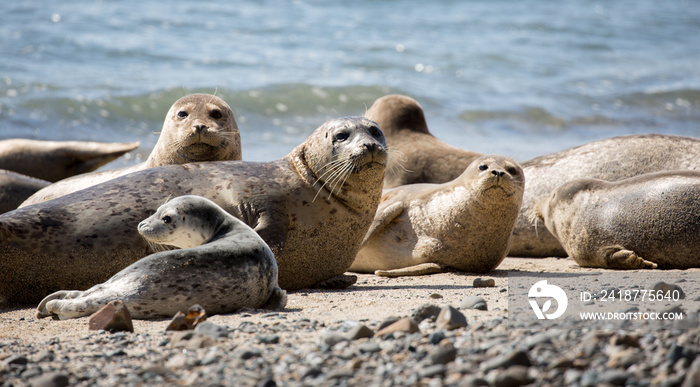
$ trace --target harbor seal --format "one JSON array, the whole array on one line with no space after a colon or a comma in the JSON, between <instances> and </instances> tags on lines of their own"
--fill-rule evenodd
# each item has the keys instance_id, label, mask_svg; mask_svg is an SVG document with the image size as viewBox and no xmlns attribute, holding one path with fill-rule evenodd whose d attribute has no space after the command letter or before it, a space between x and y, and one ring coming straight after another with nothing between
<instances>
[{"instance_id":1,"label":"harbor seal","mask_svg":"<svg viewBox=\"0 0 700 387\"><path fill-rule=\"evenodd\" d=\"M537 203L548 196L556 187L569 181L584 178L592 178L610 181L616 181L642 174L666 170L700 170L700 140L693 138L668 135L649 134L617 137L597 141L563 151L540 157L521 163L527 180L520 216L516 222L509 256L522 257L538 257L567 256L566 252L555 237L541 224L530 222L531 216Z\"/></svg>"},{"instance_id":2,"label":"harbor seal","mask_svg":"<svg viewBox=\"0 0 700 387\"><path fill-rule=\"evenodd\" d=\"M230 313L242 308L258 308L269 303L276 308L283 308L286 303L286 293L277 286L277 265L272 252L264 241L248 226L209 200L198 196L187 195L173 199L159 208L155 214L139 223L138 232L149 242L174 246L181 249L158 252L141 259L122 270L104 283L96 285L85 291L59 291L48 296L42 300L37 309L37 318L53 316L63 319L76 318L91 315L115 299L122 300L134 318L147 319L172 316L180 311L185 311L194 304L199 304L210 314Z\"/></svg>"},{"instance_id":3,"label":"harbor seal","mask_svg":"<svg viewBox=\"0 0 700 387\"><path fill-rule=\"evenodd\" d=\"M159 166L206 161L241 160L241 146L239 130L232 111L227 103L220 98L210 94L190 94L179 99L172 105L167 114L157 143L145 162L132 166L114 170L86 174L61 181L39 191L23 203L20 207L43 202L137 171Z\"/></svg>"},{"instance_id":4,"label":"harbor seal","mask_svg":"<svg viewBox=\"0 0 700 387\"><path fill-rule=\"evenodd\" d=\"M50 182L6 170L0 169L0 214L6 212L16 209L23 201L39 190L51 184Z\"/></svg>"},{"instance_id":5,"label":"harbor seal","mask_svg":"<svg viewBox=\"0 0 700 387\"><path fill-rule=\"evenodd\" d=\"M458 177L481 154L461 149L448 145L431 134L427 125L422 107L412 98L402 95L387 95L376 100L366 113L366 117L378 123L386 137L390 152L384 183L384 188L392 188L403 185L421 183L443 183L451 181Z\"/></svg>"},{"instance_id":6,"label":"harbor seal","mask_svg":"<svg viewBox=\"0 0 700 387\"><path fill-rule=\"evenodd\" d=\"M581 266L614 269L684 269L700 267L700 258L697 254L697 247L700 241L700 171L665 171L640 175L615 182L608 182L596 179L580 179L563 184L538 203L535 212L539 219L543 220L546 227L560 242L570 257Z\"/></svg>"},{"instance_id":7,"label":"harbor seal","mask_svg":"<svg viewBox=\"0 0 700 387\"><path fill-rule=\"evenodd\" d=\"M277 259L280 287L287 290L309 287L341 275L350 267L364 235L372 221L380 199L387 155L385 138L376 123L362 117L350 117L330 120L322 125L286 157L270 162L222 161L163 166L140 171L43 203L18 209L0 216L0 299L16 303L38 303L37 295L48 294L61 289L85 289L105 281L120 270L151 252L136 231L137 224L157 210L167 196L196 195L206 197L254 229L270 247Z\"/></svg>"},{"instance_id":8,"label":"harbor seal","mask_svg":"<svg viewBox=\"0 0 700 387\"><path fill-rule=\"evenodd\" d=\"M76 175L87 173L93 171L139 146L139 142L121 143L113 143L82 141L48 141L25 139L9 139L0 141L0 168L51 182L55 182Z\"/></svg>"},{"instance_id":9,"label":"harbor seal","mask_svg":"<svg viewBox=\"0 0 700 387\"><path fill-rule=\"evenodd\" d=\"M498 266L506 256L512 231L521 205L524 187L524 178L522 169L516 162L506 157L489 155L479 157L455 180L442 184L418 184L403 186L386 191L379 206L374 220L350 269L357 272L371 272L386 276L417 275L443 272L450 269L478 273L486 273Z\"/></svg>"}]
</instances>

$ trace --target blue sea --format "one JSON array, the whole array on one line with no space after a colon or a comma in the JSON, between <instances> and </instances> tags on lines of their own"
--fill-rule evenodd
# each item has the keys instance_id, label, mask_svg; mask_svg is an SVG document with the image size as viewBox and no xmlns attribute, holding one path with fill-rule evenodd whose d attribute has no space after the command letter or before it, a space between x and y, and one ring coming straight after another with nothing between
<instances>
[{"instance_id":1,"label":"blue sea","mask_svg":"<svg viewBox=\"0 0 700 387\"><path fill-rule=\"evenodd\" d=\"M375 99L389 93L407 94L422 103L432 133L455 146L480 152L506 155L521 161L606 137L635 133L664 133L700 137L700 5L694 0L461 1L451 0L422 1L358 0L351 3L324 1L124 1L31 0L5 3L0 18L0 139L18 137L54 140L141 141L139 150L107 166L116 168L142 161L154 146L167 110L181 96L196 92L214 93L226 100L234 111L241 131L244 160L263 161L283 157L324 121L338 116L362 115Z\"/></svg>"}]
</instances>

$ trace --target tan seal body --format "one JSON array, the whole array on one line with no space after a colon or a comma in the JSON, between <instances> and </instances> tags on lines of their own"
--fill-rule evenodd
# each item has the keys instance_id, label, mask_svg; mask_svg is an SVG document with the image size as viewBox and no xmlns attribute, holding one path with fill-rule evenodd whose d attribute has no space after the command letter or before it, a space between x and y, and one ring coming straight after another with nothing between
<instances>
[{"instance_id":1,"label":"tan seal body","mask_svg":"<svg viewBox=\"0 0 700 387\"><path fill-rule=\"evenodd\" d=\"M0 169L0 214L6 212L16 209L23 201L39 190L51 184L50 182L10 171Z\"/></svg>"},{"instance_id":2,"label":"tan seal body","mask_svg":"<svg viewBox=\"0 0 700 387\"><path fill-rule=\"evenodd\" d=\"M51 182L55 182L75 175L87 173L93 171L139 146L139 142L125 143L112 143L81 141L47 141L24 139L10 139L0 141L0 168Z\"/></svg>"},{"instance_id":3,"label":"tan seal body","mask_svg":"<svg viewBox=\"0 0 700 387\"><path fill-rule=\"evenodd\" d=\"M619 269L661 268L668 269L683 269L700 267L700 257L696 254L700 241L700 171L665 171L637 176L616 182L607 182L595 179L582 179L569 182L560 186L538 204L536 213L550 231L561 243L566 251L580 266Z\"/></svg>"},{"instance_id":4,"label":"tan seal body","mask_svg":"<svg viewBox=\"0 0 700 387\"><path fill-rule=\"evenodd\" d=\"M387 191L383 196L373 223L366 236L350 270L360 272L374 272L380 275L394 276L424 274L453 269L469 272L484 273L493 270L506 256L513 227L521 205L524 187L523 171L518 164L509 158L498 156L483 156L478 158L455 180L442 184L419 184L403 186Z\"/></svg>"},{"instance_id":5,"label":"tan seal body","mask_svg":"<svg viewBox=\"0 0 700 387\"><path fill-rule=\"evenodd\" d=\"M576 179L589 178L616 181L642 174L666 170L689 170L700 169L700 140L687 137L652 134L648 135L634 135L611 138L594 142L552 154L540 157L521 163L527 180L521 211L515 227L509 256L522 257L536 257L567 256L566 252L553 235L540 223L532 222L531 217L537 202L549 196L552 191L560 185Z\"/></svg>"},{"instance_id":6,"label":"tan seal body","mask_svg":"<svg viewBox=\"0 0 700 387\"><path fill-rule=\"evenodd\" d=\"M48 296L38 305L38 318L53 316L63 319L76 318L90 315L114 300L121 300L128 308L134 318L147 319L161 317L170 317L180 311L184 312L194 304L201 305L210 315L230 313L242 308L258 308L270 302L281 308L286 304L286 293L277 287L278 273L275 258L266 243L249 227L209 200L198 196L182 196L172 200L160 207L156 213L139 224L137 229L146 240L178 247L182 249L158 252L143 258L125 268L104 283L96 285L85 291L59 291Z\"/></svg>"},{"instance_id":7,"label":"tan seal body","mask_svg":"<svg viewBox=\"0 0 700 387\"><path fill-rule=\"evenodd\" d=\"M64 180L41 190L24 202L21 207L46 201L134 172L153 167L206 161L241 160L241 145L239 131L233 113L227 103L220 98L210 94L192 94L181 98L172 105L167 114L157 143L145 162L129 167L114 170L91 173Z\"/></svg>"},{"instance_id":8,"label":"tan seal body","mask_svg":"<svg viewBox=\"0 0 700 387\"><path fill-rule=\"evenodd\" d=\"M151 215L169 197L196 195L206 197L253 228L271 248L278 262L280 288L289 289L308 287L343 273L351 264L379 203L387 156L385 139L375 123L359 116L328 121L321 126L303 143L282 159L265 163L226 161L166 166L139 171L45 203L22 208L0 216L0 298L17 302L38 302L37 297L62 289L84 289L104 281L136 260L149 254L148 246L136 231L137 223Z\"/></svg>"},{"instance_id":9,"label":"tan seal body","mask_svg":"<svg viewBox=\"0 0 700 387\"><path fill-rule=\"evenodd\" d=\"M419 104L412 98L401 95L387 95L376 100L366 113L366 117L378 123L386 137L390 152L384 184L384 188L391 188L407 184L426 183L445 183L455 179L481 154L452 147L432 135L428 129L423 110Z\"/></svg>"}]
</instances>

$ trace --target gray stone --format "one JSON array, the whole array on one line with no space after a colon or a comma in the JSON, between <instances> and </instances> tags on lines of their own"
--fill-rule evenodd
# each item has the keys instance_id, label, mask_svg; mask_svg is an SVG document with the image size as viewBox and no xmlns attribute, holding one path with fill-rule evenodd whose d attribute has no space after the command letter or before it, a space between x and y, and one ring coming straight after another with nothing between
<instances>
[{"instance_id":1,"label":"gray stone","mask_svg":"<svg viewBox=\"0 0 700 387\"><path fill-rule=\"evenodd\" d=\"M495 280L493 279L487 279L477 278L473 280L473 287L477 288L490 287L495 287Z\"/></svg>"},{"instance_id":2,"label":"gray stone","mask_svg":"<svg viewBox=\"0 0 700 387\"><path fill-rule=\"evenodd\" d=\"M176 348L182 348L193 349L209 347L216 345L216 340L210 336L201 332L191 331L174 331L170 341L170 346Z\"/></svg>"},{"instance_id":3,"label":"gray stone","mask_svg":"<svg viewBox=\"0 0 700 387\"><path fill-rule=\"evenodd\" d=\"M379 352L381 351L381 347L376 343L372 342L367 342L358 345L358 349L360 353L374 353Z\"/></svg>"},{"instance_id":4,"label":"gray stone","mask_svg":"<svg viewBox=\"0 0 700 387\"><path fill-rule=\"evenodd\" d=\"M488 310L487 303L485 299L481 297L477 296L468 296L461 300L460 309L466 310L467 309L472 309L485 311Z\"/></svg>"},{"instance_id":5,"label":"gray stone","mask_svg":"<svg viewBox=\"0 0 700 387\"><path fill-rule=\"evenodd\" d=\"M56 372L48 372L29 381L29 385L33 387L65 387L69 385L69 380L68 376L62 373Z\"/></svg>"},{"instance_id":6,"label":"gray stone","mask_svg":"<svg viewBox=\"0 0 700 387\"><path fill-rule=\"evenodd\" d=\"M445 365L441 364L437 364L429 366L422 368L419 372L421 377L426 378L432 378L438 376L444 376L446 369Z\"/></svg>"},{"instance_id":7,"label":"gray stone","mask_svg":"<svg viewBox=\"0 0 700 387\"><path fill-rule=\"evenodd\" d=\"M523 366L519 365L515 365L510 367L504 371L497 374L494 380L494 387L516 387L530 384L534 382L533 378L529 376L528 367Z\"/></svg>"},{"instance_id":8,"label":"gray stone","mask_svg":"<svg viewBox=\"0 0 700 387\"><path fill-rule=\"evenodd\" d=\"M598 383L620 386L624 385L629 377L629 373L625 371L613 369L608 369L598 374Z\"/></svg>"},{"instance_id":9,"label":"gray stone","mask_svg":"<svg viewBox=\"0 0 700 387\"><path fill-rule=\"evenodd\" d=\"M487 372L494 369L503 368L509 368L513 366L518 365L528 367L532 365L532 364L526 351L519 350L493 358L481 363L480 368L483 372Z\"/></svg>"},{"instance_id":10,"label":"gray stone","mask_svg":"<svg viewBox=\"0 0 700 387\"><path fill-rule=\"evenodd\" d=\"M446 338L445 333L441 330L429 334L428 338L428 342L431 344L439 344L442 340Z\"/></svg>"},{"instance_id":11,"label":"gray stone","mask_svg":"<svg viewBox=\"0 0 700 387\"><path fill-rule=\"evenodd\" d=\"M457 351L451 343L446 344L442 345L429 354L428 360L430 364L446 364L455 360L456 359Z\"/></svg>"},{"instance_id":12,"label":"gray stone","mask_svg":"<svg viewBox=\"0 0 700 387\"><path fill-rule=\"evenodd\" d=\"M671 297L675 301L679 299L685 299L685 294L679 285L675 284L670 284L663 281L659 281L653 285L652 290L655 291L661 291L663 297ZM678 298L675 297L678 296Z\"/></svg>"},{"instance_id":13,"label":"gray stone","mask_svg":"<svg viewBox=\"0 0 700 387\"><path fill-rule=\"evenodd\" d=\"M278 344L280 339L278 335L264 335L266 336L262 336L258 337L258 341L263 344Z\"/></svg>"},{"instance_id":14,"label":"gray stone","mask_svg":"<svg viewBox=\"0 0 700 387\"><path fill-rule=\"evenodd\" d=\"M205 321L197 323L193 331L205 334L213 338L228 338L228 331L227 327L222 326L215 324L210 321Z\"/></svg>"},{"instance_id":15,"label":"gray stone","mask_svg":"<svg viewBox=\"0 0 700 387\"><path fill-rule=\"evenodd\" d=\"M443 307L440 313L437 318L436 323L437 328L451 330L459 328L463 328L467 326L467 321L465 316L460 312L456 309L448 305Z\"/></svg>"},{"instance_id":16,"label":"gray stone","mask_svg":"<svg viewBox=\"0 0 700 387\"><path fill-rule=\"evenodd\" d=\"M325 344L331 347L340 342L348 340L347 339L347 338L341 334L336 331L325 331L321 336L321 340L320 338L321 343Z\"/></svg>"},{"instance_id":17,"label":"gray stone","mask_svg":"<svg viewBox=\"0 0 700 387\"><path fill-rule=\"evenodd\" d=\"M412 313L411 317L417 324L426 319L435 320L439 314L441 310L439 306L430 304L423 304Z\"/></svg>"},{"instance_id":18,"label":"gray stone","mask_svg":"<svg viewBox=\"0 0 700 387\"><path fill-rule=\"evenodd\" d=\"M369 338L374 336L374 332L366 326L362 324L358 324L349 330L346 336L348 340L356 340L362 338Z\"/></svg>"}]
</instances>

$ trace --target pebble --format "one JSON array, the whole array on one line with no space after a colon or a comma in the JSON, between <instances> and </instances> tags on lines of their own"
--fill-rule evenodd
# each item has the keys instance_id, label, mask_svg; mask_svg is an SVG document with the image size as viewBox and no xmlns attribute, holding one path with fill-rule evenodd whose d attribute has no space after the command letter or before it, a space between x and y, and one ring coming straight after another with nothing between
<instances>
[{"instance_id":1,"label":"pebble","mask_svg":"<svg viewBox=\"0 0 700 387\"><path fill-rule=\"evenodd\" d=\"M258 341L263 344L278 344L280 339L278 335L265 335L267 336L262 336L258 338Z\"/></svg>"},{"instance_id":2,"label":"pebble","mask_svg":"<svg viewBox=\"0 0 700 387\"><path fill-rule=\"evenodd\" d=\"M465 316L460 312L456 309L448 305L443 307L438 316L436 321L436 325L438 329L444 329L451 330L459 328L463 328L467 326L467 321Z\"/></svg>"},{"instance_id":3,"label":"pebble","mask_svg":"<svg viewBox=\"0 0 700 387\"><path fill-rule=\"evenodd\" d=\"M457 355L457 351L454 347L452 343L447 342L431 352L428 358L430 364L446 364L454 361Z\"/></svg>"},{"instance_id":4,"label":"pebble","mask_svg":"<svg viewBox=\"0 0 700 387\"><path fill-rule=\"evenodd\" d=\"M69 385L69 380L68 376L62 373L56 372L49 372L34 378L30 380L29 385L33 387L65 387Z\"/></svg>"},{"instance_id":5,"label":"pebble","mask_svg":"<svg viewBox=\"0 0 700 387\"><path fill-rule=\"evenodd\" d=\"M181 348L194 349L210 347L216 345L216 340L207 334L201 332L191 331L182 331L180 332L174 332L170 340L170 346L176 348Z\"/></svg>"},{"instance_id":6,"label":"pebble","mask_svg":"<svg viewBox=\"0 0 700 387\"><path fill-rule=\"evenodd\" d=\"M88 324L88 329L91 331L102 330L113 332L125 331L132 332L134 331L133 325L130 313L125 304L120 300L113 300L89 317Z\"/></svg>"},{"instance_id":7,"label":"pebble","mask_svg":"<svg viewBox=\"0 0 700 387\"><path fill-rule=\"evenodd\" d=\"M363 338L369 338L374 336L374 332L366 326L362 324L358 324L349 330L346 335L347 339L352 341Z\"/></svg>"},{"instance_id":8,"label":"pebble","mask_svg":"<svg viewBox=\"0 0 700 387\"><path fill-rule=\"evenodd\" d=\"M446 338L445 333L441 330L429 334L428 339L429 344L438 344L443 340Z\"/></svg>"},{"instance_id":9,"label":"pebble","mask_svg":"<svg viewBox=\"0 0 700 387\"><path fill-rule=\"evenodd\" d=\"M487 279L477 278L473 280L473 286L474 288L495 287L495 280L493 279Z\"/></svg>"},{"instance_id":10,"label":"pebble","mask_svg":"<svg viewBox=\"0 0 700 387\"><path fill-rule=\"evenodd\" d=\"M409 317L399 319L399 320L375 333L375 337L383 337L388 334L398 332L413 333L420 332L418 326L414 320Z\"/></svg>"},{"instance_id":11,"label":"pebble","mask_svg":"<svg viewBox=\"0 0 700 387\"><path fill-rule=\"evenodd\" d=\"M428 366L423 368L418 372L420 372L420 376L424 378L432 378L438 376L444 376L446 369L445 365L441 364L436 364L434 365Z\"/></svg>"},{"instance_id":12,"label":"pebble","mask_svg":"<svg viewBox=\"0 0 700 387\"><path fill-rule=\"evenodd\" d=\"M675 298L677 294L678 299L685 299L685 294L679 285L675 284L670 284L663 281L659 281L653 285L652 290L657 291L662 291L663 297L667 297ZM678 292L674 294L674 291Z\"/></svg>"},{"instance_id":13,"label":"pebble","mask_svg":"<svg viewBox=\"0 0 700 387\"><path fill-rule=\"evenodd\" d=\"M510 367L504 371L500 372L496 372L493 382L494 387L515 387L527 385L533 383L534 379L529 374L528 367L518 365Z\"/></svg>"},{"instance_id":14,"label":"pebble","mask_svg":"<svg viewBox=\"0 0 700 387\"><path fill-rule=\"evenodd\" d=\"M373 342L365 342L367 343L362 343L358 345L358 351L361 353L373 353L380 352L381 348L377 343Z\"/></svg>"},{"instance_id":15,"label":"pebble","mask_svg":"<svg viewBox=\"0 0 700 387\"><path fill-rule=\"evenodd\" d=\"M477 296L468 296L461 300L460 309L472 309L485 311L488 310L486 301L484 298Z\"/></svg>"},{"instance_id":16,"label":"pebble","mask_svg":"<svg viewBox=\"0 0 700 387\"><path fill-rule=\"evenodd\" d=\"M420 323L424 320L429 319L435 321L440 312L441 308L439 306L430 304L424 304L418 308L412 313L411 317L416 323Z\"/></svg>"},{"instance_id":17,"label":"pebble","mask_svg":"<svg viewBox=\"0 0 700 387\"><path fill-rule=\"evenodd\" d=\"M522 350L518 350L487 360L480 365L480 369L485 372L487 372L493 369L504 368L509 368L513 366L518 365L528 367L532 365L529 357L527 352Z\"/></svg>"},{"instance_id":18,"label":"pebble","mask_svg":"<svg viewBox=\"0 0 700 387\"><path fill-rule=\"evenodd\" d=\"M213 323L209 321L204 321L196 324L194 330L196 332L202 333L207 335L213 338L228 338L228 331L227 327L221 326Z\"/></svg>"}]
</instances>

